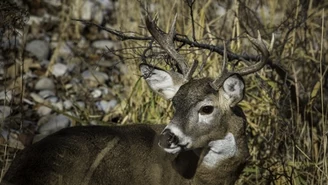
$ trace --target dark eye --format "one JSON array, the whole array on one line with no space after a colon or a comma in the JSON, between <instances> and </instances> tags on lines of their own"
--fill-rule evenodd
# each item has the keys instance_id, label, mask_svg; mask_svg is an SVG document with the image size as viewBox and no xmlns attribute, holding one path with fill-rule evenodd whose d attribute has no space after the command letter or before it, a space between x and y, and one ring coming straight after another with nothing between
<instances>
[{"instance_id":1,"label":"dark eye","mask_svg":"<svg viewBox=\"0 0 328 185\"><path fill-rule=\"evenodd\" d=\"M214 108L213 106L203 106L202 108L201 106L200 113L200 114L204 115L211 114L213 112Z\"/></svg>"}]
</instances>

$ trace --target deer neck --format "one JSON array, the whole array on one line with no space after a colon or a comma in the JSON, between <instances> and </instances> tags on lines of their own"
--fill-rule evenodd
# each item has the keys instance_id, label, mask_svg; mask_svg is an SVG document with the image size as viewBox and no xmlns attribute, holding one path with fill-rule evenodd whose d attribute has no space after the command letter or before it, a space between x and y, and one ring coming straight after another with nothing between
<instances>
[{"instance_id":1,"label":"deer neck","mask_svg":"<svg viewBox=\"0 0 328 185\"><path fill-rule=\"evenodd\" d=\"M234 184L241 172L241 171L245 165L246 161L249 156L246 139L245 133L246 125L246 120L245 116L242 111L240 107L233 107L232 110L231 115L226 115L230 118L226 120L228 125L227 130L227 134L230 133L234 136L234 142L236 146L236 153L231 157L219 156L222 154L216 154L212 152L210 148L205 148L200 151L194 151L201 156L200 157L196 173L192 183L195 185L202 184L206 185L227 184ZM217 160L215 164L209 165L206 163L205 159L213 159L213 161Z\"/></svg>"}]
</instances>

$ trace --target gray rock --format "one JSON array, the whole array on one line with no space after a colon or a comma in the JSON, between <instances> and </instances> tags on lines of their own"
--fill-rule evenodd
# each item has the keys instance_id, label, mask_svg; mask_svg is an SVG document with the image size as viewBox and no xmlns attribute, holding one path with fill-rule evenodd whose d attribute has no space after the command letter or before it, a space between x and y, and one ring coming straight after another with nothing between
<instances>
[{"instance_id":1,"label":"gray rock","mask_svg":"<svg viewBox=\"0 0 328 185\"><path fill-rule=\"evenodd\" d=\"M52 109L46 106L40 106L37 110L38 115L43 116L49 115L52 111Z\"/></svg>"},{"instance_id":2,"label":"gray rock","mask_svg":"<svg viewBox=\"0 0 328 185\"><path fill-rule=\"evenodd\" d=\"M72 84L68 83L70 84L65 84L64 88L66 89L64 90L68 90L72 88L73 86L73 84Z\"/></svg>"},{"instance_id":3,"label":"gray rock","mask_svg":"<svg viewBox=\"0 0 328 185\"><path fill-rule=\"evenodd\" d=\"M102 86L97 89L101 90L102 94L105 95L109 94L109 90L108 87Z\"/></svg>"},{"instance_id":4,"label":"gray rock","mask_svg":"<svg viewBox=\"0 0 328 185\"><path fill-rule=\"evenodd\" d=\"M81 19L86 20L91 20L92 16L92 9L95 5L94 3L89 0L84 2L82 7L80 11L81 13L81 17L82 15Z\"/></svg>"},{"instance_id":5,"label":"gray rock","mask_svg":"<svg viewBox=\"0 0 328 185\"><path fill-rule=\"evenodd\" d=\"M81 35L81 37L79 41L76 46L78 47L76 48L85 48L89 47L89 43L87 39Z\"/></svg>"},{"instance_id":6,"label":"gray rock","mask_svg":"<svg viewBox=\"0 0 328 185\"><path fill-rule=\"evenodd\" d=\"M60 101L52 103L52 106L55 108L60 111L63 111L64 106L62 101Z\"/></svg>"},{"instance_id":7,"label":"gray rock","mask_svg":"<svg viewBox=\"0 0 328 185\"><path fill-rule=\"evenodd\" d=\"M82 101L78 101L77 103L76 101L76 107L77 105L80 109L84 109L85 107L85 103Z\"/></svg>"},{"instance_id":8,"label":"gray rock","mask_svg":"<svg viewBox=\"0 0 328 185\"><path fill-rule=\"evenodd\" d=\"M101 4L101 8L109 10L113 10L114 9L114 5L112 0L97 0L98 3Z\"/></svg>"},{"instance_id":9,"label":"gray rock","mask_svg":"<svg viewBox=\"0 0 328 185\"><path fill-rule=\"evenodd\" d=\"M96 102L96 107L97 105L98 110L100 110L104 112L107 112L109 108L108 107L108 101L102 100L98 102Z\"/></svg>"},{"instance_id":10,"label":"gray rock","mask_svg":"<svg viewBox=\"0 0 328 185\"><path fill-rule=\"evenodd\" d=\"M43 40L34 40L26 44L25 50L31 53L35 56L41 61L48 58L50 50L50 47L48 42Z\"/></svg>"},{"instance_id":11,"label":"gray rock","mask_svg":"<svg viewBox=\"0 0 328 185\"><path fill-rule=\"evenodd\" d=\"M0 134L5 140L8 140L10 132L9 134L9 131L6 129L1 129Z\"/></svg>"},{"instance_id":12,"label":"gray rock","mask_svg":"<svg viewBox=\"0 0 328 185\"><path fill-rule=\"evenodd\" d=\"M93 71L87 70L82 73L82 76L84 80L89 80L95 82L100 82L98 83L102 84L109 79L109 76L105 73L97 71Z\"/></svg>"},{"instance_id":13,"label":"gray rock","mask_svg":"<svg viewBox=\"0 0 328 185\"><path fill-rule=\"evenodd\" d=\"M102 10L106 9L101 6L106 4L110 5L110 3L102 2L103 0L96 2L93 0L87 0L89 1L84 1L83 5L81 8L80 12L82 17L80 18L87 20L91 20L96 23L99 24L103 22L104 13L107 13Z\"/></svg>"},{"instance_id":14,"label":"gray rock","mask_svg":"<svg viewBox=\"0 0 328 185\"><path fill-rule=\"evenodd\" d=\"M97 60L97 65L101 66L102 67L109 67L107 68L112 67L115 65L117 65L117 64L103 58L101 58L98 62Z\"/></svg>"},{"instance_id":15,"label":"gray rock","mask_svg":"<svg viewBox=\"0 0 328 185\"><path fill-rule=\"evenodd\" d=\"M0 105L0 120L2 120L4 118L8 117L11 113L11 107L7 106L4 106Z\"/></svg>"},{"instance_id":16,"label":"gray rock","mask_svg":"<svg viewBox=\"0 0 328 185\"><path fill-rule=\"evenodd\" d=\"M7 103L11 101L13 97L12 92L12 90L4 90L0 92L0 100L5 100L6 103L7 101Z\"/></svg>"},{"instance_id":17,"label":"gray rock","mask_svg":"<svg viewBox=\"0 0 328 185\"><path fill-rule=\"evenodd\" d=\"M55 77L59 77L62 76L67 72L68 68L65 64L59 63L57 63L53 65L52 68L51 72Z\"/></svg>"},{"instance_id":18,"label":"gray rock","mask_svg":"<svg viewBox=\"0 0 328 185\"><path fill-rule=\"evenodd\" d=\"M40 79L39 80L36 84L35 87L36 90L53 90L55 89L55 85L52 79L44 77Z\"/></svg>"},{"instance_id":19,"label":"gray rock","mask_svg":"<svg viewBox=\"0 0 328 185\"><path fill-rule=\"evenodd\" d=\"M92 91L91 94L93 98L97 98L101 97L102 93L102 91L98 89L96 89Z\"/></svg>"},{"instance_id":20,"label":"gray rock","mask_svg":"<svg viewBox=\"0 0 328 185\"><path fill-rule=\"evenodd\" d=\"M73 43L70 41L68 41L62 44L61 45L59 49L58 55L62 57L63 57L67 58L66 57L74 55L71 48L74 47Z\"/></svg>"},{"instance_id":21,"label":"gray rock","mask_svg":"<svg viewBox=\"0 0 328 185\"><path fill-rule=\"evenodd\" d=\"M29 105L34 105L36 104L32 101L26 98L23 98L23 102Z\"/></svg>"},{"instance_id":22,"label":"gray rock","mask_svg":"<svg viewBox=\"0 0 328 185\"><path fill-rule=\"evenodd\" d=\"M41 97L45 99L52 96L55 96L55 93L53 91L49 90L43 90L38 93Z\"/></svg>"},{"instance_id":23,"label":"gray rock","mask_svg":"<svg viewBox=\"0 0 328 185\"><path fill-rule=\"evenodd\" d=\"M40 62L40 66L44 67L48 67L48 66L50 62L51 61L45 59Z\"/></svg>"},{"instance_id":24,"label":"gray rock","mask_svg":"<svg viewBox=\"0 0 328 185\"><path fill-rule=\"evenodd\" d=\"M93 13L92 21L97 24L101 24L103 21L104 16L104 12L102 11L100 6L94 6Z\"/></svg>"},{"instance_id":25,"label":"gray rock","mask_svg":"<svg viewBox=\"0 0 328 185\"><path fill-rule=\"evenodd\" d=\"M3 80L4 78L5 71L4 70L3 65L2 67L0 62L0 80Z\"/></svg>"},{"instance_id":26,"label":"gray rock","mask_svg":"<svg viewBox=\"0 0 328 185\"><path fill-rule=\"evenodd\" d=\"M117 104L117 100L105 101L107 100L102 100L98 102L96 102L96 106L97 106L99 110L101 110L106 113L107 113L113 109Z\"/></svg>"},{"instance_id":27,"label":"gray rock","mask_svg":"<svg viewBox=\"0 0 328 185\"><path fill-rule=\"evenodd\" d=\"M59 99L59 98L55 96L51 96L51 97L46 98L46 100L52 103L57 103Z\"/></svg>"},{"instance_id":28,"label":"gray rock","mask_svg":"<svg viewBox=\"0 0 328 185\"><path fill-rule=\"evenodd\" d=\"M118 103L116 99L112 99L114 100L110 100L109 103L110 108L113 109Z\"/></svg>"},{"instance_id":29,"label":"gray rock","mask_svg":"<svg viewBox=\"0 0 328 185\"><path fill-rule=\"evenodd\" d=\"M47 121L43 123L41 122L37 124L40 124L38 131L41 134L50 134L55 132L59 130L70 126L70 119L67 117L61 114L59 115L53 115L49 116L49 117L48 121L44 120L42 121Z\"/></svg>"},{"instance_id":30,"label":"gray rock","mask_svg":"<svg viewBox=\"0 0 328 185\"><path fill-rule=\"evenodd\" d=\"M44 2L48 4L56 7L60 7L62 5L61 0L43 0Z\"/></svg>"},{"instance_id":31,"label":"gray rock","mask_svg":"<svg viewBox=\"0 0 328 185\"><path fill-rule=\"evenodd\" d=\"M63 103L63 105L66 110L70 109L73 105L73 103L69 100L65 100Z\"/></svg>"},{"instance_id":32,"label":"gray rock","mask_svg":"<svg viewBox=\"0 0 328 185\"><path fill-rule=\"evenodd\" d=\"M42 16L35 16L31 15L29 18L28 22L26 23L29 25L35 24L36 25L40 25L44 20Z\"/></svg>"},{"instance_id":33,"label":"gray rock","mask_svg":"<svg viewBox=\"0 0 328 185\"><path fill-rule=\"evenodd\" d=\"M11 132L10 134L9 132L9 137L7 141L7 143L9 146L10 147L14 148L23 149L24 147L24 146L21 141L19 141L18 137L19 133Z\"/></svg>"},{"instance_id":34,"label":"gray rock","mask_svg":"<svg viewBox=\"0 0 328 185\"><path fill-rule=\"evenodd\" d=\"M91 120L90 123L90 125L99 125L97 121L95 120Z\"/></svg>"},{"instance_id":35,"label":"gray rock","mask_svg":"<svg viewBox=\"0 0 328 185\"><path fill-rule=\"evenodd\" d=\"M44 103L45 100L42 98L43 97L38 94L32 92L30 95L34 101L35 102L40 103Z\"/></svg>"},{"instance_id":36,"label":"gray rock","mask_svg":"<svg viewBox=\"0 0 328 185\"><path fill-rule=\"evenodd\" d=\"M106 50L107 48L111 49L115 47L116 45L117 44L113 41L109 40L100 40L92 42L91 46L92 44L92 48L93 47L97 49L101 49Z\"/></svg>"}]
</instances>

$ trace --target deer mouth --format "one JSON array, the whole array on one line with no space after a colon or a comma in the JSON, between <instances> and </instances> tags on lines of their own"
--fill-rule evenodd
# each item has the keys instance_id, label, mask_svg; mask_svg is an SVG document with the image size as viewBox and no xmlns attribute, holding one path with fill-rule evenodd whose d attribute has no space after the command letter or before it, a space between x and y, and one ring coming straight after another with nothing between
<instances>
[{"instance_id":1,"label":"deer mouth","mask_svg":"<svg viewBox=\"0 0 328 185\"><path fill-rule=\"evenodd\" d=\"M189 143L185 145L178 145L169 147L165 147L161 146L160 142L159 145L159 146L163 148L165 152L173 154L176 154L182 151L188 150L188 149L187 147Z\"/></svg>"},{"instance_id":2,"label":"deer mouth","mask_svg":"<svg viewBox=\"0 0 328 185\"><path fill-rule=\"evenodd\" d=\"M181 150L182 152L182 148L179 146L172 148L163 148L165 152L172 154L176 154L180 152Z\"/></svg>"},{"instance_id":3,"label":"deer mouth","mask_svg":"<svg viewBox=\"0 0 328 185\"><path fill-rule=\"evenodd\" d=\"M191 144L188 142L184 142L184 139L182 139L171 131L170 129L164 129L164 130L160 136L158 145L163 148L166 152L170 153L175 154L181 151L188 149L188 146Z\"/></svg>"}]
</instances>

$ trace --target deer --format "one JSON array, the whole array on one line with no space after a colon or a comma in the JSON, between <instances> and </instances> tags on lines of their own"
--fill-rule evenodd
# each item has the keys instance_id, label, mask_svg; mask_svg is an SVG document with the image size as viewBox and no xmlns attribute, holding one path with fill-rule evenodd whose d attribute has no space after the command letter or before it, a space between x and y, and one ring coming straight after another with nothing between
<instances>
[{"instance_id":1,"label":"deer","mask_svg":"<svg viewBox=\"0 0 328 185\"><path fill-rule=\"evenodd\" d=\"M174 42L176 15L168 33L161 30L153 19L148 15L145 20L147 28L154 39L171 58L179 71L166 70L144 63L140 64L139 68L142 76L152 91L172 102L175 111L171 120L168 124L136 124L117 126L77 126L63 129L27 147L18 153L5 175L1 184L24 185L30 184L37 185L45 184L54 185L103 185L107 184L120 185L134 184L167 185L217 185L234 184L242 172L250 155L247 144L246 127L246 117L238 104L244 98L245 88L243 76L256 72L265 66L270 54L260 35L257 39L249 37L250 41L262 55L260 61L253 65L244 68L238 71L228 71L226 65L226 50L225 48L222 74L215 79L207 77L197 79L191 78L198 65L195 61L190 68L186 59L175 48Z\"/></svg>"}]
</instances>

